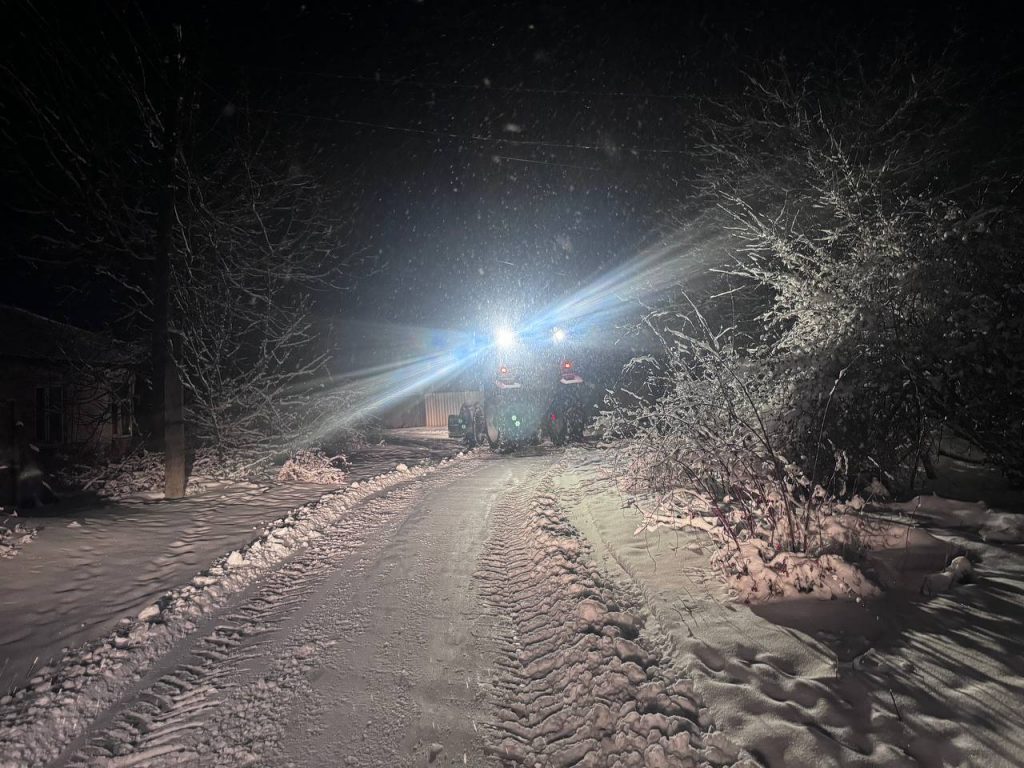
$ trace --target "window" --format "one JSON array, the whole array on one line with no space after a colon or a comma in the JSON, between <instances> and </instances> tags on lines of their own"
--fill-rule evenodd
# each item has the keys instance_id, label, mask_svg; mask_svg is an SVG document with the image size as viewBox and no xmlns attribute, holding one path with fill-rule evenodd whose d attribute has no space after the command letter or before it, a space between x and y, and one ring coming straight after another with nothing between
<instances>
[{"instance_id":1,"label":"window","mask_svg":"<svg viewBox=\"0 0 1024 768\"><path fill-rule=\"evenodd\" d=\"M36 387L36 438L39 442L47 444L64 442L64 407L63 386L57 386Z\"/></svg>"}]
</instances>

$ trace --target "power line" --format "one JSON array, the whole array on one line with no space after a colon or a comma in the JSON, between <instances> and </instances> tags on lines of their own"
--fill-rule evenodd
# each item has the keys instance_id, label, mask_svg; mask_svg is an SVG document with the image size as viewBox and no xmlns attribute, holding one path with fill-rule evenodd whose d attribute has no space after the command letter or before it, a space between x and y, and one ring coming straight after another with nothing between
<instances>
[{"instance_id":1,"label":"power line","mask_svg":"<svg viewBox=\"0 0 1024 768\"><path fill-rule=\"evenodd\" d=\"M590 171L600 172L606 169L595 166L587 166L575 164L552 161L532 159L504 155L492 154L491 158L503 161L540 165Z\"/></svg>"},{"instance_id":2,"label":"power line","mask_svg":"<svg viewBox=\"0 0 1024 768\"><path fill-rule=\"evenodd\" d=\"M498 86L488 82L478 83L434 82L418 80L411 77L391 77L344 74L313 70L297 70L277 67L257 66L262 70L332 79L428 89L451 89L484 92L490 91L517 94L529 94L558 96L573 95L600 98L645 98L667 100L681 100L692 99L690 95L659 92L629 91L606 91L565 88L546 88L519 86Z\"/></svg>"},{"instance_id":3,"label":"power line","mask_svg":"<svg viewBox=\"0 0 1024 768\"><path fill-rule=\"evenodd\" d=\"M601 145L556 142L508 138L478 134L467 134L383 123L282 110L254 109L253 111L267 114L330 122L406 134L432 136L449 139L515 146L524 146L581 151L607 151L610 147ZM630 146L613 146L614 150L635 154L665 154L678 155L687 154L686 150L654 147Z\"/></svg>"}]
</instances>

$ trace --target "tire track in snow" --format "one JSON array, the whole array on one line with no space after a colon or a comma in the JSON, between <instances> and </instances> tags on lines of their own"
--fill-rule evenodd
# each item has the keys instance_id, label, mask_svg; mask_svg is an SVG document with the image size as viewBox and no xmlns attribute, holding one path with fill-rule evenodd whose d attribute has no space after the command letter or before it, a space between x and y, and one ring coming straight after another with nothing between
<instances>
[{"instance_id":1,"label":"tire track in snow","mask_svg":"<svg viewBox=\"0 0 1024 768\"><path fill-rule=\"evenodd\" d=\"M491 747L508 765L612 767L642 766L753 765L721 733L713 731L690 681L678 677L662 663L659 639L642 633L643 622L629 600L600 573L585 542L562 513L552 480L564 467L556 467L534 483L506 496L496 509L495 533L477 571L485 595L505 619L502 672L494 686L494 703L501 715L491 730Z\"/></svg>"},{"instance_id":2,"label":"tire track in snow","mask_svg":"<svg viewBox=\"0 0 1024 768\"><path fill-rule=\"evenodd\" d=\"M385 535L388 529L396 526L430 487L456 482L477 463L464 462L437 476L392 487L349 508L311 543L269 572L225 607L210 615L114 704L95 718L87 732L76 739L52 765L72 768L181 765L244 766L260 764L260 756L281 738L283 725L276 716L281 702L297 690L316 659L333 641L314 638L306 640L293 631L318 604L317 597L351 572L339 566L348 558L356 570L367 562L358 555L367 542Z\"/></svg>"}]
</instances>

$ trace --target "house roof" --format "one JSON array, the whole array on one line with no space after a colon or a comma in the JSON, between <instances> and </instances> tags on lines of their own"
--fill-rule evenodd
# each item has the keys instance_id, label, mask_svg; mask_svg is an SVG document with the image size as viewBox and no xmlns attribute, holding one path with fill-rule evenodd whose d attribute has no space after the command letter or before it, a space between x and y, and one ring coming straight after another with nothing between
<instances>
[{"instance_id":1,"label":"house roof","mask_svg":"<svg viewBox=\"0 0 1024 768\"><path fill-rule=\"evenodd\" d=\"M108 364L127 363L129 358L127 346L103 335L68 324L56 321L17 307L0 304L0 358L55 362L102 363Z\"/></svg>"}]
</instances>

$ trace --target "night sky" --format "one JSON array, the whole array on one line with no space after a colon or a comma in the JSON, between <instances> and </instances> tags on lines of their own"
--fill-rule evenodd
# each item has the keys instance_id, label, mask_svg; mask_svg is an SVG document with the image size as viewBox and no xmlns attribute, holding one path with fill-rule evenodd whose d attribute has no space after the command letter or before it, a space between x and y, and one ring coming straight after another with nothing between
<instances>
[{"instance_id":1,"label":"night sky","mask_svg":"<svg viewBox=\"0 0 1024 768\"><path fill-rule=\"evenodd\" d=\"M855 4L839 12L820 4L783 5L770 12L741 3L587 3L571 9L538 2L479 3L403 2L332 3L311 1L189 5L178 11L142 4L141 13L157 28L181 17L187 33L202 39L202 113L226 121L241 103L276 127L293 162L332 184L348 223L338 250L352 261L346 289L320 295L319 312L328 320L466 329L491 326L496 318L533 315L624 263L671 232L689 192L695 165L686 127L700 112L702 100L735 89L740 68L756 59L784 57L797 71L822 65L853 44L869 58L873 51L906 37L923 53L941 48L957 32L996 63L1010 55L1015 43L996 11L981 17L966 4L930 4L917 11ZM93 299L61 289L71 272L49 263L10 261L0 298L89 325ZM25 178L8 162L4 188L7 256L38 255L39 218L24 215ZM119 3L85 3L64 23L82 28L82 50L102 56L102 42L87 38L121 12ZM8 29L13 38L7 65L17 72L33 33ZM16 117L6 124L7 151L37 152L22 139Z\"/></svg>"},{"instance_id":2,"label":"night sky","mask_svg":"<svg viewBox=\"0 0 1024 768\"><path fill-rule=\"evenodd\" d=\"M680 127L689 104L680 76L686 67L686 52L650 42L660 28L655 14L642 21L630 14L610 14L596 22L592 14L551 11L543 4L512 3L491 9L477 4L384 3L338 11L313 7L284 23L291 33L250 50L253 59L264 59L254 72L268 92L289 93L275 109L315 145L329 178L353 189L356 214L351 243L373 274L340 300L354 313L415 324L472 328L483 316L500 315L510 303L525 316L575 289L609 266L625 259L656 231L663 208L687 167Z\"/></svg>"}]
</instances>

